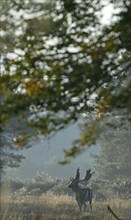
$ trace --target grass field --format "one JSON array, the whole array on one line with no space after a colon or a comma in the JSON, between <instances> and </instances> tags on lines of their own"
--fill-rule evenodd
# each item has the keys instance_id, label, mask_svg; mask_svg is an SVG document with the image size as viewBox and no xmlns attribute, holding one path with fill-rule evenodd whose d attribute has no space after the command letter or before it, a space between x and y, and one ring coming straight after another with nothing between
<instances>
[{"instance_id":1,"label":"grass field","mask_svg":"<svg viewBox=\"0 0 131 220\"><path fill-rule=\"evenodd\" d=\"M39 186L43 187L43 193L40 194L36 193L36 195L30 194L26 192L24 193L19 190L18 187L20 184L13 183L18 190L11 192L7 190L2 191L1 196L1 220L79 220L77 219L86 220L113 220L114 218L108 210L106 205L110 205L117 214L123 219L131 219L130 204L131 206L130 199L124 198L120 198L117 196L113 195L103 201L97 200L93 197L93 210L91 211L88 205L86 212L81 214L79 211L74 195L72 193L71 195L64 191L60 190L60 185L62 188L62 182L57 183L55 182L44 182L45 186L39 183ZM38 183L34 183L27 184L27 188L31 190L32 185L38 187ZM52 189L59 188L59 192ZM4 182L3 186L7 185ZM22 183L20 187L23 187Z\"/></svg>"}]
</instances>

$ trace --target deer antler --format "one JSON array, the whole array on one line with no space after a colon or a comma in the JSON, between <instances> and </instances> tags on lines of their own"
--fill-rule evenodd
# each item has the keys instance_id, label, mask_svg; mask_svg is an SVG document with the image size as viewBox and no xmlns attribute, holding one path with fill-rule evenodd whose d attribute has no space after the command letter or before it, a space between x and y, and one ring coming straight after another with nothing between
<instances>
[{"instance_id":1,"label":"deer antler","mask_svg":"<svg viewBox=\"0 0 131 220\"><path fill-rule=\"evenodd\" d=\"M96 173L94 172L91 173L91 169L90 169L86 171L86 174L84 179L80 181L83 182L87 182L92 176L92 174Z\"/></svg>"},{"instance_id":2,"label":"deer antler","mask_svg":"<svg viewBox=\"0 0 131 220\"><path fill-rule=\"evenodd\" d=\"M80 178L80 169L78 166L76 173L76 175L74 179L75 180L79 182L87 182L92 176L92 174L96 173L94 172L91 173L91 169L86 170L86 174L84 179L82 181Z\"/></svg>"},{"instance_id":3,"label":"deer antler","mask_svg":"<svg viewBox=\"0 0 131 220\"><path fill-rule=\"evenodd\" d=\"M76 180L80 180L80 170L78 166L76 173L75 181Z\"/></svg>"}]
</instances>

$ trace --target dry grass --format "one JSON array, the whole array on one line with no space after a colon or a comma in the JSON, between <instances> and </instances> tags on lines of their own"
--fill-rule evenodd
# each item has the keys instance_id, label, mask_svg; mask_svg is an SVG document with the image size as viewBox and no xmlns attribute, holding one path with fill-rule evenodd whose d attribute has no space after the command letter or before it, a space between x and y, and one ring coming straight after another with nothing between
<instances>
[{"instance_id":1,"label":"dry grass","mask_svg":"<svg viewBox=\"0 0 131 220\"><path fill-rule=\"evenodd\" d=\"M48 192L39 197L33 196L23 196L17 195L14 197L8 196L10 195L5 195L1 196L1 220L75 220L79 219L84 220L88 219L101 220L111 220L115 219L111 215L107 210L107 205L109 205L119 214L117 215L124 219L130 219L130 200L118 199L119 198L113 199L112 199L102 202L93 200L93 210L91 214L91 212L89 208L89 206L87 212L80 214L76 203L75 198L67 195L55 195L53 192L49 191Z\"/></svg>"},{"instance_id":2,"label":"dry grass","mask_svg":"<svg viewBox=\"0 0 131 220\"><path fill-rule=\"evenodd\" d=\"M44 177L42 180L38 180L34 179L28 182L25 182L8 180L1 182L1 209L0 214L1 220L115 220L111 213L106 209L108 204L118 215L120 217L124 219L131 219L130 204L129 197L125 195L129 193L129 187L124 189L125 194L117 193L121 186L117 185L118 190L114 190L115 188L111 187L108 183L103 185L97 181L91 188L93 188L94 195L93 202L93 209L91 212L88 205L87 210L85 213L80 214L76 201L74 196L72 196L71 192L67 187L67 181L61 180L52 180ZM100 201L101 197L104 201Z\"/></svg>"}]
</instances>

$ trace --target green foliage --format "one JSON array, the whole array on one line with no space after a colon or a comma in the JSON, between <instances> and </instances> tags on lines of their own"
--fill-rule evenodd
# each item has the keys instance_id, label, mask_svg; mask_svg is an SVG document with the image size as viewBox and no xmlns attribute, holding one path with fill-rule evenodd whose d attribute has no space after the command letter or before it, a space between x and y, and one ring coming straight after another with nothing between
<instances>
[{"instance_id":1,"label":"green foliage","mask_svg":"<svg viewBox=\"0 0 131 220\"><path fill-rule=\"evenodd\" d=\"M117 18L108 25L103 26L100 21L99 15L101 14L102 4L103 1L92 0L76 1L77 0L69 1L61 0L38 3L30 0L26 1L10 1L3 3L2 16L2 22L1 20L3 35L1 36L2 44L2 56L5 55L7 60L3 59L5 69L1 73L1 95L2 99L1 110L1 126L4 126L7 121L15 115L27 118L27 125L35 127L43 134L48 136L68 125L70 122L74 122L79 118L81 113L92 113L96 118L95 126L99 118L108 111L115 109L125 109L128 118L130 107L130 98L131 88L130 81L131 59L131 44L130 40L131 28L131 24L130 13L131 5L129 1L121 1L117 2L118 13ZM88 145L95 142L95 127L82 134L81 140L79 140L77 146L73 146L69 152L65 151L65 156L69 158L81 151L81 146ZM114 6L117 1L113 1Z\"/></svg>"}]
</instances>

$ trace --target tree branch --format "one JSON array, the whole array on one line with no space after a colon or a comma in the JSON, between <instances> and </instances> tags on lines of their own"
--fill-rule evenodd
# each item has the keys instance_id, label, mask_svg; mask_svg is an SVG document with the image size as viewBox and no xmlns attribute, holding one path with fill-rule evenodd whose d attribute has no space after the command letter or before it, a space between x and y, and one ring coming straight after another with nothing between
<instances>
[{"instance_id":1,"label":"tree branch","mask_svg":"<svg viewBox=\"0 0 131 220\"><path fill-rule=\"evenodd\" d=\"M110 207L109 204L107 207L108 209L114 217L118 220L124 220L120 218L119 218Z\"/></svg>"}]
</instances>

